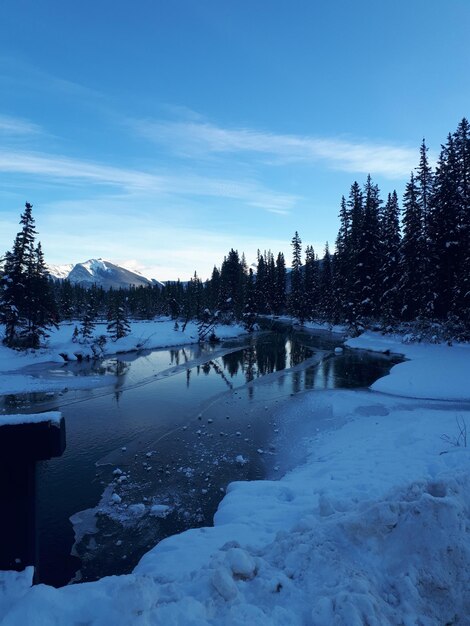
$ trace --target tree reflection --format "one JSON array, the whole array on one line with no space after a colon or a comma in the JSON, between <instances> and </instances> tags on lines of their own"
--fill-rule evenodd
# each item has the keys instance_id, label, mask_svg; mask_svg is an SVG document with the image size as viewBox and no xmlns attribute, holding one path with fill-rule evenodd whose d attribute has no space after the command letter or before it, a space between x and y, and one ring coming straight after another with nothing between
<instances>
[{"instance_id":1,"label":"tree reflection","mask_svg":"<svg viewBox=\"0 0 470 626\"><path fill-rule=\"evenodd\" d=\"M255 371L256 357L256 351L253 345L245 351L246 355L246 361L245 374L245 378L247 383L251 382L254 378Z\"/></svg>"},{"instance_id":2,"label":"tree reflection","mask_svg":"<svg viewBox=\"0 0 470 626\"><path fill-rule=\"evenodd\" d=\"M313 351L309 348L299 343L295 342L290 342L291 349L290 350L290 367L294 367L300 364L308 358L313 357Z\"/></svg>"},{"instance_id":3,"label":"tree reflection","mask_svg":"<svg viewBox=\"0 0 470 626\"><path fill-rule=\"evenodd\" d=\"M332 377L332 369L334 369L334 359L330 358L331 357L326 357L322 363L322 368L324 388L331 388L335 385L333 384L334 378L334 374ZM331 367L333 363L333 368Z\"/></svg>"},{"instance_id":4,"label":"tree reflection","mask_svg":"<svg viewBox=\"0 0 470 626\"><path fill-rule=\"evenodd\" d=\"M235 377L238 373L239 369L243 367L244 358L244 354L245 350L234 352L224 355L222 358L223 366L229 373L230 377Z\"/></svg>"},{"instance_id":5,"label":"tree reflection","mask_svg":"<svg viewBox=\"0 0 470 626\"><path fill-rule=\"evenodd\" d=\"M301 384L302 372L298 370L293 372L292 373L292 393L297 393L301 391Z\"/></svg>"},{"instance_id":6,"label":"tree reflection","mask_svg":"<svg viewBox=\"0 0 470 626\"><path fill-rule=\"evenodd\" d=\"M130 363L117 359L109 361L107 368L107 372L118 377L118 379L125 377L131 365Z\"/></svg>"},{"instance_id":7,"label":"tree reflection","mask_svg":"<svg viewBox=\"0 0 470 626\"><path fill-rule=\"evenodd\" d=\"M313 389L315 385L315 377L317 369L317 367L315 366L310 366L305 370L305 374L304 381L305 379L304 388L307 389Z\"/></svg>"},{"instance_id":8,"label":"tree reflection","mask_svg":"<svg viewBox=\"0 0 470 626\"><path fill-rule=\"evenodd\" d=\"M244 372L247 382L264 375L285 369L286 367L286 343L284 335L270 336L268 341L260 339L249 347L242 350L225 355L222 358L224 367L232 378L240 372Z\"/></svg>"}]
</instances>

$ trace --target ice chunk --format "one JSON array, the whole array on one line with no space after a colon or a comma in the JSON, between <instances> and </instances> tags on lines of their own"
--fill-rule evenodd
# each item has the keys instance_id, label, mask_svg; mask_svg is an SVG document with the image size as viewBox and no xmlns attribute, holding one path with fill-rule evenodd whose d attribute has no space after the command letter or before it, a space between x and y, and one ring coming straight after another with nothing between
<instances>
[{"instance_id":1,"label":"ice chunk","mask_svg":"<svg viewBox=\"0 0 470 626\"><path fill-rule=\"evenodd\" d=\"M166 517L169 513L171 509L168 505L158 504L156 504L151 506L150 510L150 514L156 517L160 517L162 518Z\"/></svg>"}]
</instances>

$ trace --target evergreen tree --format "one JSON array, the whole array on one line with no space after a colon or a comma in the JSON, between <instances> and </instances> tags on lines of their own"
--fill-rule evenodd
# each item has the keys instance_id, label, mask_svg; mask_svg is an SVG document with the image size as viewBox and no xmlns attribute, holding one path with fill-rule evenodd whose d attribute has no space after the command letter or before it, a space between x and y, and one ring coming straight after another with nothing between
<instances>
[{"instance_id":1,"label":"evergreen tree","mask_svg":"<svg viewBox=\"0 0 470 626\"><path fill-rule=\"evenodd\" d=\"M362 227L358 240L359 245L358 250L356 269L356 293L358 297L359 312L361 316L367 318L373 316L377 313L379 297L378 272L380 261L380 232L379 219L381 203L378 186L373 184L369 174L364 191L364 201Z\"/></svg>"},{"instance_id":2,"label":"evergreen tree","mask_svg":"<svg viewBox=\"0 0 470 626\"><path fill-rule=\"evenodd\" d=\"M417 201L420 206L421 215L424 231L427 237L429 226L429 216L431 208L431 201L433 189L433 176L432 169L429 164L427 156L428 149L426 146L424 138L420 147L420 158L419 165L416 169L416 174L415 178L417 186Z\"/></svg>"},{"instance_id":3,"label":"evergreen tree","mask_svg":"<svg viewBox=\"0 0 470 626\"><path fill-rule=\"evenodd\" d=\"M308 245L305 251L304 282L304 304L305 310L304 314L307 319L314 319L317 310L319 286L318 265L313 247Z\"/></svg>"},{"instance_id":4,"label":"evergreen tree","mask_svg":"<svg viewBox=\"0 0 470 626\"><path fill-rule=\"evenodd\" d=\"M258 249L257 256L257 269L256 273L255 296L256 308L261 313L268 313L268 306L267 302L268 298L268 270L266 261L264 256Z\"/></svg>"},{"instance_id":5,"label":"evergreen tree","mask_svg":"<svg viewBox=\"0 0 470 626\"><path fill-rule=\"evenodd\" d=\"M290 297L290 310L292 315L299 318L302 323L304 319L304 293L303 286L302 265L301 254L302 250L301 246L302 242L298 233L296 230L291 242L292 248L291 288Z\"/></svg>"},{"instance_id":6,"label":"evergreen tree","mask_svg":"<svg viewBox=\"0 0 470 626\"><path fill-rule=\"evenodd\" d=\"M243 323L248 333L253 331L257 313L255 298L255 283L252 268L249 268L248 274L245 286L245 292L244 301L245 303L243 315Z\"/></svg>"},{"instance_id":7,"label":"evergreen tree","mask_svg":"<svg viewBox=\"0 0 470 626\"><path fill-rule=\"evenodd\" d=\"M237 250L231 249L227 257L225 257L221 267L220 284L220 308L227 322L231 318L240 319L243 311L243 292L245 275L244 270Z\"/></svg>"},{"instance_id":8,"label":"evergreen tree","mask_svg":"<svg viewBox=\"0 0 470 626\"><path fill-rule=\"evenodd\" d=\"M32 215L32 205L26 201L24 212L21 216L20 221L22 228L15 239L12 251L8 251L5 256L4 274L2 278L0 301L1 322L5 325L5 332L4 343L11 348L18 343L18 332L25 328L26 322L27 290L27 281L29 269L33 265L34 251L34 241L36 233L34 219Z\"/></svg>"},{"instance_id":9,"label":"evergreen tree","mask_svg":"<svg viewBox=\"0 0 470 626\"><path fill-rule=\"evenodd\" d=\"M359 185L356 180L351 187L347 203L348 217L347 221L349 232L346 241L348 246L345 248L344 263L350 267L346 270L345 279L347 288L346 293L346 300L344 304L344 308L346 312L346 319L353 324L360 314L360 306L362 291L362 285L361 281L362 275L359 255L362 248L364 214L363 205L363 195Z\"/></svg>"},{"instance_id":10,"label":"evergreen tree","mask_svg":"<svg viewBox=\"0 0 470 626\"><path fill-rule=\"evenodd\" d=\"M424 224L421 213L421 207L419 203L419 192L414 173L411 173L410 180L406 186L403 201L403 236L401 244L400 265L400 278L399 287L401 295L401 317L406 320L414 320L418 314L422 314L424 307L424 292L423 288L424 270L426 263L426 248L424 228Z\"/></svg>"},{"instance_id":11,"label":"evergreen tree","mask_svg":"<svg viewBox=\"0 0 470 626\"><path fill-rule=\"evenodd\" d=\"M130 325L127 317L125 303L125 297L122 293L118 292L113 294L110 300L107 317L108 321L107 326L107 331L112 340L116 341L126 336L130 333Z\"/></svg>"},{"instance_id":12,"label":"evergreen tree","mask_svg":"<svg viewBox=\"0 0 470 626\"><path fill-rule=\"evenodd\" d=\"M454 302L454 308L461 320L470 328L470 125L467 119L463 118L454 134L454 142L457 166L459 174L458 181L459 208L458 215L458 252L457 287Z\"/></svg>"},{"instance_id":13,"label":"evergreen tree","mask_svg":"<svg viewBox=\"0 0 470 626\"><path fill-rule=\"evenodd\" d=\"M58 316L51 283L49 279L40 241L34 251L34 258L28 272L27 293L27 324L21 333L23 344L34 348L39 348L41 341L49 336L47 331L53 326L57 328Z\"/></svg>"},{"instance_id":14,"label":"evergreen tree","mask_svg":"<svg viewBox=\"0 0 470 626\"><path fill-rule=\"evenodd\" d=\"M323 319L330 321L332 320L334 311L333 277L331 255L330 256L328 241L325 245L324 257L321 263L320 278L320 302L319 309Z\"/></svg>"},{"instance_id":15,"label":"evergreen tree","mask_svg":"<svg viewBox=\"0 0 470 626\"><path fill-rule=\"evenodd\" d=\"M274 256L271 250L265 253L266 259L267 283L266 288L267 301L267 305L269 313L272 313L274 310L274 305L276 297L276 270Z\"/></svg>"},{"instance_id":16,"label":"evergreen tree","mask_svg":"<svg viewBox=\"0 0 470 626\"><path fill-rule=\"evenodd\" d=\"M353 277L351 272L353 252L351 248L351 216L344 196L342 196L339 215L340 225L335 245L336 251L334 256L333 273L335 301L335 322L342 320L348 322L352 317L352 310L353 304L351 300L351 289Z\"/></svg>"},{"instance_id":17,"label":"evergreen tree","mask_svg":"<svg viewBox=\"0 0 470 626\"><path fill-rule=\"evenodd\" d=\"M286 302L286 270L285 259L283 253L279 252L276 259L275 270L275 276L274 283L275 287L274 306L274 311L277 315L284 313Z\"/></svg>"},{"instance_id":18,"label":"evergreen tree","mask_svg":"<svg viewBox=\"0 0 470 626\"><path fill-rule=\"evenodd\" d=\"M217 267L214 266L209 284L208 293L208 308L212 310L216 310L219 305L220 301L220 272Z\"/></svg>"},{"instance_id":19,"label":"evergreen tree","mask_svg":"<svg viewBox=\"0 0 470 626\"><path fill-rule=\"evenodd\" d=\"M388 194L387 200L382 217L382 262L379 275L380 293L380 314L389 324L398 318L400 311L399 289L400 269L400 248L399 209L398 198L395 189L392 194Z\"/></svg>"},{"instance_id":20,"label":"evergreen tree","mask_svg":"<svg viewBox=\"0 0 470 626\"><path fill-rule=\"evenodd\" d=\"M10 347L18 346L35 348L39 347L41 339L47 337L47 331L52 325L56 325L56 314L52 291L49 285L41 245L35 246L35 223L32 213L32 205L26 201L24 212L21 216L20 221L22 228L15 239L12 251L7 252L5 256L4 274L1 280L0 311L0 320L5 326L5 332L4 343Z\"/></svg>"},{"instance_id":21,"label":"evergreen tree","mask_svg":"<svg viewBox=\"0 0 470 626\"><path fill-rule=\"evenodd\" d=\"M427 274L433 287L433 291L426 304L428 309L433 311L438 318L445 319L454 306L459 294L459 287L458 282L460 254L460 234L461 197L459 191L460 175L454 138L450 133L446 144L442 148L436 169L432 199L432 209L429 216L429 239L431 263Z\"/></svg>"},{"instance_id":22,"label":"evergreen tree","mask_svg":"<svg viewBox=\"0 0 470 626\"><path fill-rule=\"evenodd\" d=\"M69 280L65 279L57 282L56 289L57 296L56 297L61 320L72 320L77 315L75 299L75 290Z\"/></svg>"},{"instance_id":23,"label":"evergreen tree","mask_svg":"<svg viewBox=\"0 0 470 626\"><path fill-rule=\"evenodd\" d=\"M202 283L198 276L196 271L186 287L183 310L185 319L185 326L189 320L193 318L199 318L203 309L203 288Z\"/></svg>"},{"instance_id":24,"label":"evergreen tree","mask_svg":"<svg viewBox=\"0 0 470 626\"><path fill-rule=\"evenodd\" d=\"M80 331L81 339L82 341L87 342L92 341L94 333L93 332L96 326L94 309L91 303L86 305L84 314L82 318Z\"/></svg>"}]
</instances>

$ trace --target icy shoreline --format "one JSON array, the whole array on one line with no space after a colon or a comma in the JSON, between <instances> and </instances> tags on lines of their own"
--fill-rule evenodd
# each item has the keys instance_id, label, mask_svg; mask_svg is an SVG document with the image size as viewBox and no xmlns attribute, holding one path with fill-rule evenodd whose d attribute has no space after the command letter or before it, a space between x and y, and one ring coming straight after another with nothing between
<instances>
[{"instance_id":1,"label":"icy shoreline","mask_svg":"<svg viewBox=\"0 0 470 626\"><path fill-rule=\"evenodd\" d=\"M77 361L77 354L81 358L94 357L90 344L73 343L72 338L75 323L62 323L58 329L53 329L46 347L39 350L22 352L10 349L0 344L0 395L30 393L39 392L43 393L101 387L112 384L116 378L112 376L88 376L84 377L72 376L53 377L34 376L27 370L33 366L44 365L56 363L65 364L64 356L70 361ZM131 334L114 342L108 340L104 347L102 358L107 358L120 354L195 344L199 341L195 322L189 322L184 332L174 328L176 322L168 318L160 318L149 322L131 322ZM216 334L221 340L236 338L247 333L241 325L234 324L227 326L220 325L216 329ZM94 330L94 338L106 334L106 324L98 323Z\"/></svg>"},{"instance_id":2,"label":"icy shoreline","mask_svg":"<svg viewBox=\"0 0 470 626\"><path fill-rule=\"evenodd\" d=\"M470 448L451 444L457 435L456 418L470 424L469 391L463 377L454 382L445 378L447 372L470 371L470 347L411 345L372 332L346 343L352 347L402 353L409 359L373 385L373 391L326 391L305 393L294 399L283 417L285 425L306 441L310 451L307 461L277 481L232 482L210 528L195 529L166 539L146 554L131 575L105 578L97 582L56 589L42 585L29 588L30 574L0 573L0 624L131 624L135 623L195 625L244 624L288 625L425 624L464 623L470 613L469 575ZM436 385L437 376L444 376L445 385ZM318 428L319 424L331 423L330 428Z\"/></svg>"}]
</instances>

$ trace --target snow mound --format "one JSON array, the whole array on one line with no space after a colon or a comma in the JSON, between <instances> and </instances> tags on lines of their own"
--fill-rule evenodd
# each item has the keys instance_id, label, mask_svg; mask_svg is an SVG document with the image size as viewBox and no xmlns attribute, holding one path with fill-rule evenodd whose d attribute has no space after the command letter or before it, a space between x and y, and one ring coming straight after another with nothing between
<instances>
[{"instance_id":1,"label":"snow mound","mask_svg":"<svg viewBox=\"0 0 470 626\"><path fill-rule=\"evenodd\" d=\"M409 361L394 366L389 375L378 380L371 387L374 391L401 396L414 398L457 401L470 401L470 381L469 377L470 355L470 344L458 344L451 346L444 344L404 343L402 336L383 335L369 331L356 338L350 339L345 343L350 347L382 352L390 352L404 355Z\"/></svg>"}]
</instances>

